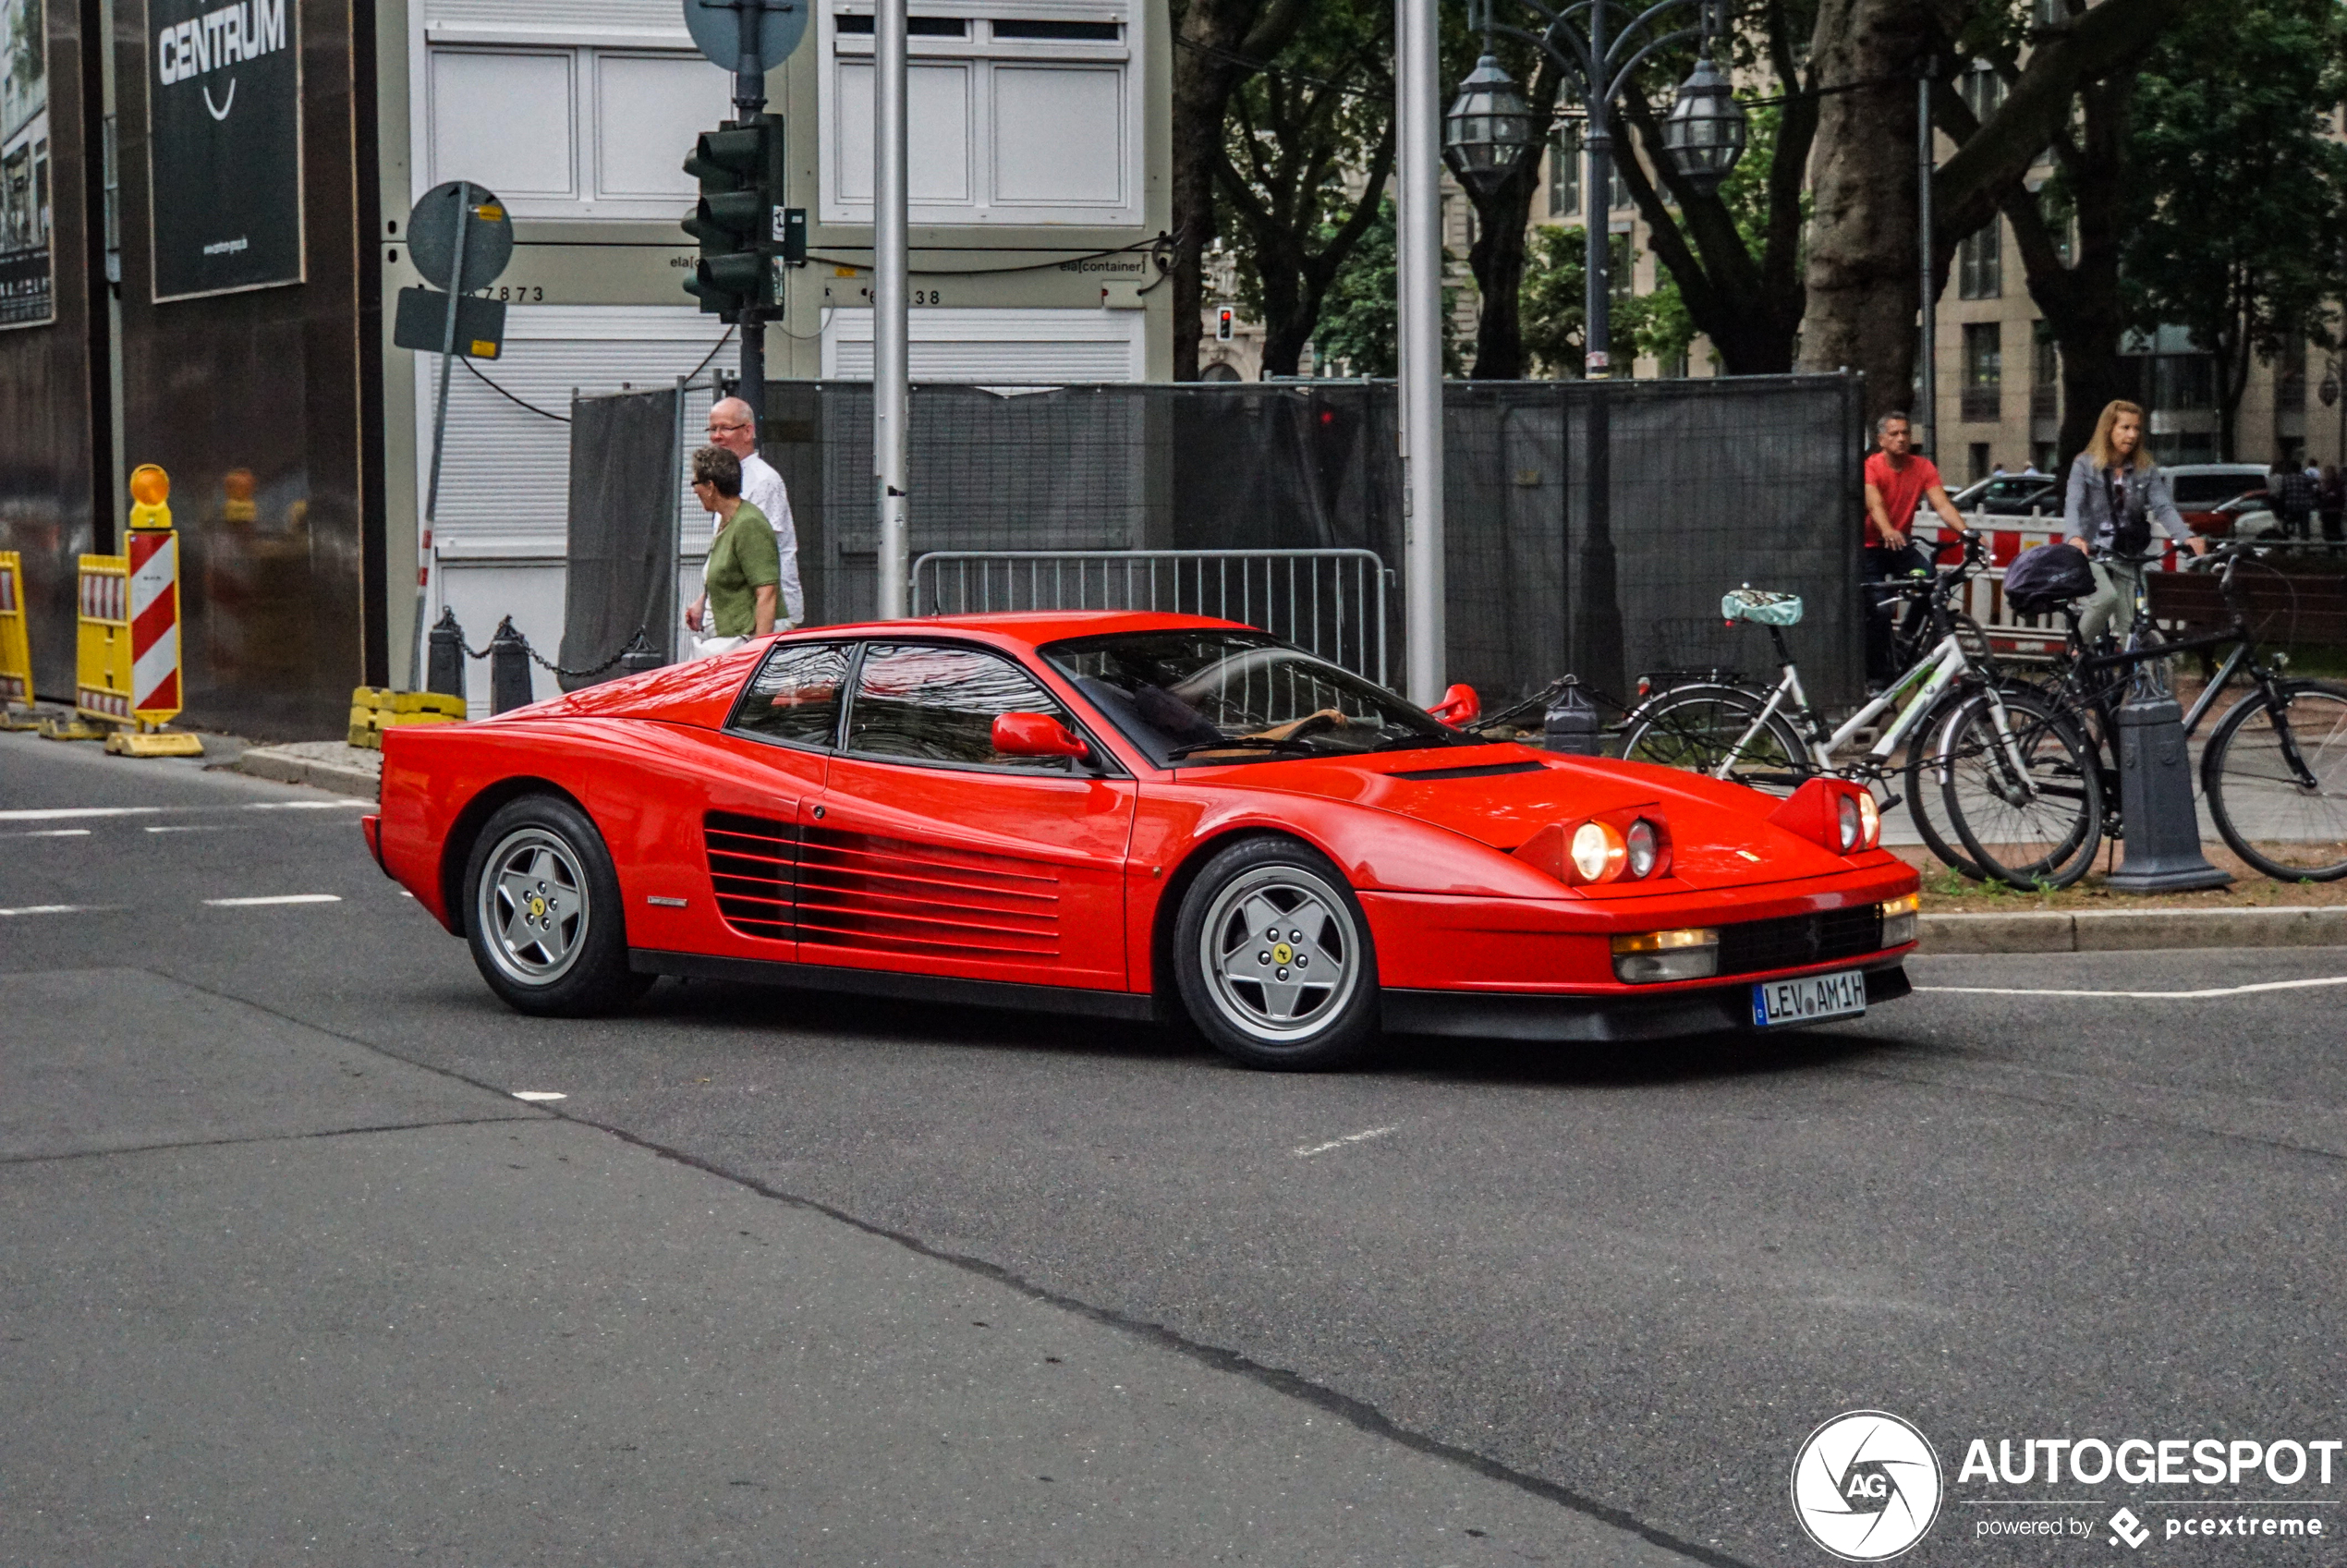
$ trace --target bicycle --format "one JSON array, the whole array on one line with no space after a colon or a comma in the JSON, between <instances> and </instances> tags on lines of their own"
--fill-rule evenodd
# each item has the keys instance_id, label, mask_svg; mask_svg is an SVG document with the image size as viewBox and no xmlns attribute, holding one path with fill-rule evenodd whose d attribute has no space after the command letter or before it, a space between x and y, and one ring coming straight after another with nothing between
<instances>
[{"instance_id":1,"label":"bicycle","mask_svg":"<svg viewBox=\"0 0 2347 1568\"><path fill-rule=\"evenodd\" d=\"M2021 731L2033 736L2059 734L2051 710L2036 695L2001 686L1984 664L1985 639L1977 626L1950 606L1956 592L1987 560L1986 542L1976 530L1964 530L1961 563L1928 581L1901 582L1887 590L1892 596L1922 599L1936 638L1903 674L1833 728L1809 701L1782 628L1801 619L1799 598L1743 587L1722 599L1722 617L1761 626L1772 639L1782 675L1772 687L1757 687L1731 672L1714 671L1644 698L1625 720L1621 755L1764 788L1789 789L1814 773L1831 773L1885 790L1887 809L1904 802L1928 849L1968 879L1984 880L1982 868L1955 845L1927 807L1946 792L1926 787L1925 771L1943 749L1960 704L1977 701L2009 732L2018 712ZM1834 756L1883 715L1896 709L1865 755L1843 766ZM1903 796L1888 788L1893 760L1904 745ZM1942 737L1938 744L1905 743L1933 733Z\"/></svg>"},{"instance_id":2,"label":"bicycle","mask_svg":"<svg viewBox=\"0 0 2347 1568\"><path fill-rule=\"evenodd\" d=\"M2169 641L2151 620L2139 596L2135 634L2117 651L2097 652L2083 646L2074 602L2060 605L2070 626L2065 655L2046 689L2064 728L2086 744L2074 775L2054 767L2015 769L2037 737L2026 735L2017 754L1989 741L1970 704L1958 705L1941 748L1945 808L1972 857L1995 878L2020 886L2067 886L2084 874L2104 837L2120 838L2124 825L2103 803L2116 796L2118 775L2116 710L2124 691L2149 683L2165 695L2163 665L2173 655L2233 646L2181 721L2187 743L2208 717L2219 694L2245 671L2253 687L2219 718L2200 760L2200 783L2212 822L2232 851L2260 873L2282 881L2332 881L2347 875L2347 683L2283 675L2281 660L2264 658L2234 577L2241 564L2257 553L2238 541L2212 549L2203 565L2215 571L2231 620L2224 631Z\"/></svg>"}]
</instances>

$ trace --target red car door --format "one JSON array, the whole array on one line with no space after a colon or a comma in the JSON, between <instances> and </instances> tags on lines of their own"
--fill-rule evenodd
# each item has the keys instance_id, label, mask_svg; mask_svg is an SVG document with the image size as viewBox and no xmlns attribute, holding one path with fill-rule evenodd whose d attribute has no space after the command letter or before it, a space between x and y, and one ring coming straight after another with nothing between
<instances>
[{"instance_id":1,"label":"red car door","mask_svg":"<svg viewBox=\"0 0 2347 1568\"><path fill-rule=\"evenodd\" d=\"M1074 718L1015 662L990 650L912 641L868 643L856 674L844 749L831 760L825 789L802 833L797 913L801 962L1033 984L1121 990L1127 984L1123 883L1135 802L1135 784L1109 760L1105 773L1088 759L1004 757L991 745L992 719L1006 711L1044 712L1074 726Z\"/></svg>"}]
</instances>

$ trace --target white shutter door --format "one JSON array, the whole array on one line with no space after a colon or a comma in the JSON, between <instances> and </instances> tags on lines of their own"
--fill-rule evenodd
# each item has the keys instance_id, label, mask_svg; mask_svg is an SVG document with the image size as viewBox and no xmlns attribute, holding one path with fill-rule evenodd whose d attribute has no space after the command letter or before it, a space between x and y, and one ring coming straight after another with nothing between
<instances>
[{"instance_id":1,"label":"white shutter door","mask_svg":"<svg viewBox=\"0 0 2347 1568\"><path fill-rule=\"evenodd\" d=\"M451 558L563 558L565 549L570 427L519 406L458 365L453 372L435 537L440 554ZM725 329L716 319L687 307L509 307L504 357L473 363L496 387L549 414L567 417L572 390L591 393L668 386L707 362ZM417 357L418 495L422 497L429 482L438 357L420 353ZM709 399L705 390L686 409L687 444L699 444Z\"/></svg>"},{"instance_id":2,"label":"white shutter door","mask_svg":"<svg viewBox=\"0 0 2347 1568\"><path fill-rule=\"evenodd\" d=\"M1144 314L1136 310L920 310L910 316L909 372L914 381L961 382L1004 385L1137 382L1145 378ZM871 312L867 309L835 309L823 333L824 376L843 380L869 380L872 367Z\"/></svg>"}]
</instances>

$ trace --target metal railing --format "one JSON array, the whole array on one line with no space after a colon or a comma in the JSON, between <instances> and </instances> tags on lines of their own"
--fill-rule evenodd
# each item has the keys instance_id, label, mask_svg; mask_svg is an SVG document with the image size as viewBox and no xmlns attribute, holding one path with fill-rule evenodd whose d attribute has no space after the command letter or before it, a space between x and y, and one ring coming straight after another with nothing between
<instances>
[{"instance_id":1,"label":"metal railing","mask_svg":"<svg viewBox=\"0 0 2347 1568\"><path fill-rule=\"evenodd\" d=\"M912 614L928 615L1086 609L1156 611L1211 616L1257 626L1379 684L1388 684L1386 589L1390 573L1376 552L1362 549L934 552L921 555L912 565Z\"/></svg>"}]
</instances>

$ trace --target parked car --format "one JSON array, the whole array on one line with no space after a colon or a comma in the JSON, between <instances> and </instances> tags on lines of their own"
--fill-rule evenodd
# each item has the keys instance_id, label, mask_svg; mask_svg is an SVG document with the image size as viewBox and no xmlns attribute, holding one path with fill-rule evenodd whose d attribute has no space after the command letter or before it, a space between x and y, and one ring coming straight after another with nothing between
<instances>
[{"instance_id":1,"label":"parked car","mask_svg":"<svg viewBox=\"0 0 2347 1568\"><path fill-rule=\"evenodd\" d=\"M573 1015L624 1007L663 974L1141 1019L1185 1018L1223 1052L1254 1066L1337 1065L1388 1028L1408 1033L1617 1041L1848 1016L1907 993L1918 874L1882 848L1873 796L1842 779L1811 779L1787 799L1672 770L1490 743L1453 726L1476 716L1473 693L1456 687L1437 719L1376 685L1259 631L1196 616L1094 612L942 618L802 630L467 723L386 731L380 813L363 819L368 849L471 953L489 988L521 1013Z\"/></svg>"},{"instance_id":2,"label":"parked car","mask_svg":"<svg viewBox=\"0 0 2347 1568\"><path fill-rule=\"evenodd\" d=\"M1968 515L1976 512L1992 517L2061 517L2063 505L2061 480L2052 476L2026 474L1997 476L1977 481L1950 496L1958 510Z\"/></svg>"},{"instance_id":3,"label":"parked car","mask_svg":"<svg viewBox=\"0 0 2347 1568\"><path fill-rule=\"evenodd\" d=\"M2252 537L2270 531L2277 523L2268 505L2268 469L2262 464L2183 464L2167 468L2179 512L2195 533L2212 537Z\"/></svg>"}]
</instances>

